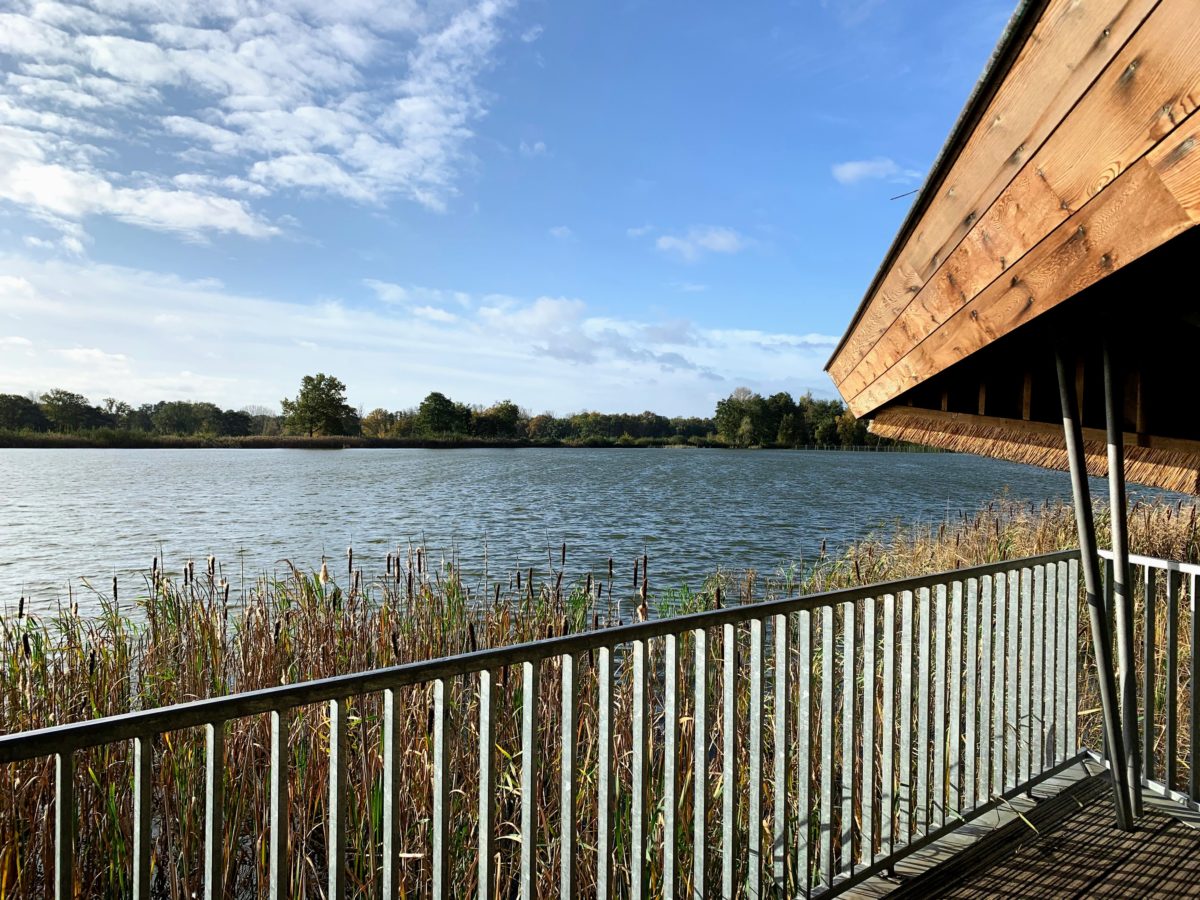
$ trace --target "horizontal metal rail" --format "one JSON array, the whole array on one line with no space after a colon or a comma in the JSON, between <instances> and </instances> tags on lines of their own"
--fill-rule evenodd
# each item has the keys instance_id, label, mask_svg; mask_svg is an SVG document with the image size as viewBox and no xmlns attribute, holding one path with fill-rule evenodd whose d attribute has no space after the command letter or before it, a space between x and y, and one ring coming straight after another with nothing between
<instances>
[{"instance_id":1,"label":"horizontal metal rail","mask_svg":"<svg viewBox=\"0 0 1200 900\"><path fill-rule=\"evenodd\" d=\"M328 897L345 896L355 805L349 761L381 750L350 743L359 718L352 698L382 694L379 883L394 894L402 882L398 821L407 799L401 793L400 720L429 722L423 786L431 813L423 832L429 866L420 890L438 898L462 892L461 874L476 873L479 896L489 896L503 874L524 898L547 889L549 875L568 894L594 884L602 895L648 896L655 884L665 896L835 895L1055 770L1074 757L1079 553L1065 551L885 583L688 614L0 737L0 764L49 757L56 759L55 896L67 897L73 880L75 752L132 739L138 767L136 878L140 896L150 891L151 748L157 735L197 727L205 729L204 896L222 896L237 878L223 854L233 842L222 814L224 799L248 774L227 771L226 738L243 718L271 714L269 895L289 894L289 850L302 842L288 832L288 725L296 707L327 707L328 796L323 808ZM515 856L498 847L499 755L518 808L504 813L518 830ZM463 758L478 766L478 795L459 805ZM497 728L515 713L520 726L504 745ZM469 861L460 851L464 825L475 833ZM420 685L413 707L402 707L400 688ZM594 812L595 834L583 832L583 806ZM653 825L663 804L668 836ZM559 816L542 816L541 803L555 804ZM545 702L556 684L561 692L557 705Z\"/></svg>"}]
</instances>

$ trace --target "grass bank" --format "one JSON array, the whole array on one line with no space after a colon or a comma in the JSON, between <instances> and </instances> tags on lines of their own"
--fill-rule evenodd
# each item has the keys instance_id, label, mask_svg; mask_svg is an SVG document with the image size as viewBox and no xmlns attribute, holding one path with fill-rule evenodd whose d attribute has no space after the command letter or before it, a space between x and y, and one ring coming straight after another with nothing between
<instances>
[{"instance_id":1,"label":"grass bank","mask_svg":"<svg viewBox=\"0 0 1200 900\"><path fill-rule=\"evenodd\" d=\"M450 565L430 565L418 548L408 548L383 572L346 571L330 580L292 566L285 577L257 582L244 606L232 607L218 566L202 566L180 582L149 574L138 597L101 596L102 614L83 618L72 605L47 618L11 610L0 634L0 729L10 732L607 626L637 594L627 565L601 572L572 571L565 551L549 554L545 569L507 572L470 585ZM823 554L782 574L716 573L701 585L667 591L651 563L649 603L659 615L887 580L1046 552L1075 544L1074 521L1065 505L1030 507L997 502L971 517L937 525L892 527L837 554ZM192 731L167 734L157 745L154 772L154 896L186 898L199 894L204 807L202 734ZM126 747L118 746L78 754L78 892L83 897L127 897L132 842L131 773ZM39 761L0 768L0 895L47 896L52 869L53 765ZM324 889L323 820L328 779L327 722L323 708L301 708L291 718L291 833L290 896L319 897ZM380 697L351 700L348 863L352 896L375 896L381 834ZM407 895L421 896L429 879L431 688L417 687L401 692L403 871ZM452 772L452 852L456 893L474 893L474 808L477 780L474 686L458 678L451 689ZM500 672L497 695L497 894L511 897L517 876L520 760L518 672ZM267 871L268 799L265 777L242 777L226 792L226 897L261 895ZM539 806L541 892L552 896L556 887L559 680L547 670L542 678L540 752L545 765ZM1195 561L1198 553L1195 508L1160 503L1135 507L1130 523L1134 552ZM269 722L260 716L231 724L225 747L227 771L265 774L269 765ZM622 667L615 695L618 822L629 822L631 686ZM589 752L580 763L580 871L584 890L593 889L596 761ZM584 676L579 693L580 746L594 747L596 714L595 680ZM1087 666L1083 666L1082 731L1096 747L1096 705ZM680 760L684 821L690 821L691 754ZM618 878L627 875L629 834L622 825L617 832ZM691 746L689 701L684 700L682 746ZM746 680L741 680L738 703L747 706ZM684 644L682 664L690 666L690 645ZM685 847L680 869L690 871Z\"/></svg>"}]
</instances>

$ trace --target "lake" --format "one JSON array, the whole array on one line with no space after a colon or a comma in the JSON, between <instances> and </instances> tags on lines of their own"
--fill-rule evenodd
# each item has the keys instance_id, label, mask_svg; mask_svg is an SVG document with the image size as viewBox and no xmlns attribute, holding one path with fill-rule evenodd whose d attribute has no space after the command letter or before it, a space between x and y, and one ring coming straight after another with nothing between
<instances>
[{"instance_id":1,"label":"lake","mask_svg":"<svg viewBox=\"0 0 1200 900\"><path fill-rule=\"evenodd\" d=\"M420 540L435 554L456 552L468 573L481 572L486 558L491 573L545 564L547 548L567 543L570 571L606 571L609 555L624 569L641 553L648 552L653 585L698 584L717 567L773 573L814 554L823 540L834 546L896 519L934 521L979 507L1002 492L1015 499L1069 498L1069 478L1064 474L961 454L634 449L360 450L51 450L0 450L0 608L14 609L21 595L38 611L55 610L71 583L84 609L92 605L81 578L108 592L115 573L127 598L142 590L152 557L161 550L168 572L177 572L186 559L216 555L236 593L244 576L280 570L285 557L314 570L327 554L332 572L342 574L348 544L368 577L383 573L387 551Z\"/></svg>"}]
</instances>

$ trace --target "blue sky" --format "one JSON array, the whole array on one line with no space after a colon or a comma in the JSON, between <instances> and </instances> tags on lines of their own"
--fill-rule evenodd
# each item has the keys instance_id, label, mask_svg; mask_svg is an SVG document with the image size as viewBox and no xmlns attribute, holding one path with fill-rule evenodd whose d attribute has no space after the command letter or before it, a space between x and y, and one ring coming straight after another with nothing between
<instances>
[{"instance_id":1,"label":"blue sky","mask_svg":"<svg viewBox=\"0 0 1200 900\"><path fill-rule=\"evenodd\" d=\"M480 405L509 397L534 412L594 409L706 414L736 386L833 395L822 368L913 198L889 199L919 186L1012 11L1013 1L946 3L923 0L811 0L776 3L339 0L191 3L109 0L78 4L0 1L0 391L24 393L62 386L99 400L207 399L226 406L275 405L308 373L325 370L345 380L354 405L404 409L434 389Z\"/></svg>"}]
</instances>

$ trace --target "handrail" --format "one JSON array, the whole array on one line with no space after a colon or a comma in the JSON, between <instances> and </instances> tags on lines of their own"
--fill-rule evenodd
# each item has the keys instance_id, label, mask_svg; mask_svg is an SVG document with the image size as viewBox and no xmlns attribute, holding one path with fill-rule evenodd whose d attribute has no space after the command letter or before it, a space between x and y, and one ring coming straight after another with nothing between
<instances>
[{"instance_id":1,"label":"handrail","mask_svg":"<svg viewBox=\"0 0 1200 900\"><path fill-rule=\"evenodd\" d=\"M1167 571L1195 575L1200 575L1200 564L1190 563L1131 553L1128 556L1128 560L1131 565L1146 566ZM1114 555L1111 550L1102 548L1098 551L1100 557L1106 560L1114 560Z\"/></svg>"},{"instance_id":2,"label":"handrail","mask_svg":"<svg viewBox=\"0 0 1200 900\"><path fill-rule=\"evenodd\" d=\"M731 624L935 586L944 583L948 574L957 579L978 578L1036 564L1051 564L1079 558L1079 550L1071 549L900 580L687 614L393 666L172 705L0 736L0 763L10 763L257 714L278 711L462 675L663 636Z\"/></svg>"}]
</instances>

